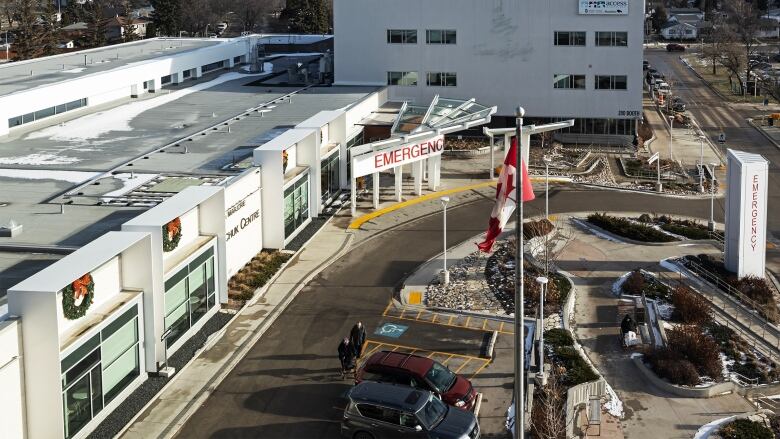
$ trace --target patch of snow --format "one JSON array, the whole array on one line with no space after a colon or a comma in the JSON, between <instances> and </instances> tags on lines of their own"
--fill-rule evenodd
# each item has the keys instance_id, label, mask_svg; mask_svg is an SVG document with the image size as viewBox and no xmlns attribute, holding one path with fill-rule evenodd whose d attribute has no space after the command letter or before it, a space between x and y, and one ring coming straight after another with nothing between
<instances>
[{"instance_id":1,"label":"patch of snow","mask_svg":"<svg viewBox=\"0 0 780 439\"><path fill-rule=\"evenodd\" d=\"M722 376L726 379L730 379L731 369L734 364L735 364L735 360L729 360L723 352L719 352L719 356L722 366Z\"/></svg>"},{"instance_id":2,"label":"patch of snow","mask_svg":"<svg viewBox=\"0 0 780 439\"><path fill-rule=\"evenodd\" d=\"M69 73L73 74L82 72L83 71L87 69L82 67L81 67L79 68L75 68L67 70L63 70L62 73Z\"/></svg>"},{"instance_id":3,"label":"patch of snow","mask_svg":"<svg viewBox=\"0 0 780 439\"><path fill-rule=\"evenodd\" d=\"M92 172L72 171L50 170L24 169L0 169L0 178L4 177L9 178L32 180L56 180L65 181L76 184L83 182L98 175L98 173Z\"/></svg>"},{"instance_id":4,"label":"patch of snow","mask_svg":"<svg viewBox=\"0 0 780 439\"><path fill-rule=\"evenodd\" d=\"M677 264L672 261L675 258L668 258L660 261L659 264L662 267L672 272L683 274L681 269Z\"/></svg>"},{"instance_id":5,"label":"patch of snow","mask_svg":"<svg viewBox=\"0 0 780 439\"><path fill-rule=\"evenodd\" d=\"M693 439L707 439L710 435L718 430L722 426L731 421L737 417L737 415L733 415L728 417L719 419L706 424L699 429L694 436Z\"/></svg>"},{"instance_id":6,"label":"patch of snow","mask_svg":"<svg viewBox=\"0 0 780 439\"><path fill-rule=\"evenodd\" d=\"M121 196L144 184L158 176L158 174L154 174L122 173L121 174L113 175L112 177L117 180L121 181L123 185L118 189L102 195L105 197L116 197Z\"/></svg>"},{"instance_id":7,"label":"patch of snow","mask_svg":"<svg viewBox=\"0 0 780 439\"><path fill-rule=\"evenodd\" d=\"M631 352L630 358L636 358L643 357L643 354L638 352L633 352L632 354Z\"/></svg>"},{"instance_id":8,"label":"patch of snow","mask_svg":"<svg viewBox=\"0 0 780 439\"><path fill-rule=\"evenodd\" d=\"M515 414L515 405L513 401L507 410L507 414L505 424L505 426L514 438Z\"/></svg>"},{"instance_id":9,"label":"patch of snow","mask_svg":"<svg viewBox=\"0 0 780 439\"><path fill-rule=\"evenodd\" d=\"M581 227L585 229L590 233L600 238L610 241L618 243L625 243L625 242L615 238L600 231L590 226L587 221L581 220L577 218L572 218L572 222L573 221Z\"/></svg>"},{"instance_id":10,"label":"patch of snow","mask_svg":"<svg viewBox=\"0 0 780 439\"><path fill-rule=\"evenodd\" d=\"M603 404L603 408L609 413L619 419L623 417L624 413L622 401L618 397L614 390L605 379L605 386L606 392L609 397L609 401Z\"/></svg>"},{"instance_id":11,"label":"patch of snow","mask_svg":"<svg viewBox=\"0 0 780 439\"><path fill-rule=\"evenodd\" d=\"M618 279L617 281L613 283L612 288L612 293L616 296L620 296L622 291L622 286L623 284L627 279L631 272L627 272L619 278Z\"/></svg>"},{"instance_id":12,"label":"patch of snow","mask_svg":"<svg viewBox=\"0 0 780 439\"><path fill-rule=\"evenodd\" d=\"M274 67L273 63L269 62L264 62L263 65L263 71L266 72L272 72Z\"/></svg>"},{"instance_id":13,"label":"patch of snow","mask_svg":"<svg viewBox=\"0 0 780 439\"><path fill-rule=\"evenodd\" d=\"M61 165L72 164L81 161L80 159L73 157L62 156L50 153L34 153L24 156L8 157L0 158L0 165L4 164L7 165Z\"/></svg>"},{"instance_id":14,"label":"patch of snow","mask_svg":"<svg viewBox=\"0 0 780 439\"><path fill-rule=\"evenodd\" d=\"M236 72L229 72L209 81L153 98L120 106L107 111L103 111L83 116L56 126L48 127L30 134L25 138L30 139L48 138L55 141L80 142L98 138L110 132L123 131L132 131L130 123L136 117L145 112L165 104L169 103L193 93L214 87L229 81L264 75L260 74L247 75Z\"/></svg>"},{"instance_id":15,"label":"patch of snow","mask_svg":"<svg viewBox=\"0 0 780 439\"><path fill-rule=\"evenodd\" d=\"M664 320L670 319L674 310L675 309L673 305L666 302L656 301L656 306L658 313L659 317Z\"/></svg>"},{"instance_id":16,"label":"patch of snow","mask_svg":"<svg viewBox=\"0 0 780 439\"><path fill-rule=\"evenodd\" d=\"M660 331L658 330L657 321L655 313L655 308L652 304L651 300L651 305L647 307L648 320L648 324L652 330L653 334L653 338L657 347L663 347L663 341L661 337Z\"/></svg>"}]
</instances>

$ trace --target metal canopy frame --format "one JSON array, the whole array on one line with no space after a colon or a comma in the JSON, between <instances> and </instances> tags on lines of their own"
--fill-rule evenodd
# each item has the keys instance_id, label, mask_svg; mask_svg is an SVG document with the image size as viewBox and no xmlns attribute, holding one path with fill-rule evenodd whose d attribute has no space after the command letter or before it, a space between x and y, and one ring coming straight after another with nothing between
<instances>
[{"instance_id":1,"label":"metal canopy frame","mask_svg":"<svg viewBox=\"0 0 780 439\"><path fill-rule=\"evenodd\" d=\"M540 134L545 132L558 130L570 127L574 125L574 119L570 119L563 121L541 125L523 125L521 132L520 146L523 160L527 165L529 160L530 146L530 136L534 134ZM508 153L509 147L511 137L516 136L517 127L505 128L493 128L483 127L483 133L491 139L491 146L490 150L491 156L491 162L490 177L494 179L494 154L493 141L494 137L504 135L504 157Z\"/></svg>"}]
</instances>

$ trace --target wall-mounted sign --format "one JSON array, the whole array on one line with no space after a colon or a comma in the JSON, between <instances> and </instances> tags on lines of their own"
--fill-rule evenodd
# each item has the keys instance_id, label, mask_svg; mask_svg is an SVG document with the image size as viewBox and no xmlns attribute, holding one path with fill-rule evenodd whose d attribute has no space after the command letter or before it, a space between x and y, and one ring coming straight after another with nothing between
<instances>
[{"instance_id":1,"label":"wall-mounted sign","mask_svg":"<svg viewBox=\"0 0 780 439\"><path fill-rule=\"evenodd\" d=\"M579 14L584 15L628 15L628 0L579 0Z\"/></svg>"},{"instance_id":2,"label":"wall-mounted sign","mask_svg":"<svg viewBox=\"0 0 780 439\"><path fill-rule=\"evenodd\" d=\"M391 148L363 154L353 158L353 172L355 177L368 175L388 169L435 156L441 155L444 149L444 135L439 135L425 140L409 144L404 144Z\"/></svg>"},{"instance_id":3,"label":"wall-mounted sign","mask_svg":"<svg viewBox=\"0 0 780 439\"><path fill-rule=\"evenodd\" d=\"M260 172L251 172L235 181L231 181L225 189L225 226L227 275L231 276L237 272L262 249L261 195L260 188Z\"/></svg>"}]
</instances>

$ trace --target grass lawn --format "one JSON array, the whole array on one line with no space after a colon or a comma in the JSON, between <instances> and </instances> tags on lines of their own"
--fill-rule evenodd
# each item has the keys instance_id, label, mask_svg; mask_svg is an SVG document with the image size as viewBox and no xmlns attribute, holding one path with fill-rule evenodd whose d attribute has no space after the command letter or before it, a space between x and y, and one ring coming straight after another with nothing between
<instances>
[{"instance_id":1,"label":"grass lawn","mask_svg":"<svg viewBox=\"0 0 780 439\"><path fill-rule=\"evenodd\" d=\"M729 82L727 69L721 66L716 67L717 75L712 75L712 67L709 65L704 65L697 55L692 54L683 56L690 64L697 73L706 81L721 93L727 99L732 102L763 103L764 96L742 96L734 94L731 90Z\"/></svg>"}]
</instances>

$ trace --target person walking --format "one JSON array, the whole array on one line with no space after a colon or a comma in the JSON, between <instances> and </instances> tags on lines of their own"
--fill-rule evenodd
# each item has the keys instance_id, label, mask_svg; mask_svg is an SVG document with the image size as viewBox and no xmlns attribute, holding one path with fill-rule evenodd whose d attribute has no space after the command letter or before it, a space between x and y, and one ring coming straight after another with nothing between
<instances>
[{"instance_id":1,"label":"person walking","mask_svg":"<svg viewBox=\"0 0 780 439\"><path fill-rule=\"evenodd\" d=\"M362 352L366 337L365 329L361 321L358 321L351 330L350 335L350 341L352 345L355 355L357 359L361 358Z\"/></svg>"},{"instance_id":2,"label":"person walking","mask_svg":"<svg viewBox=\"0 0 780 439\"><path fill-rule=\"evenodd\" d=\"M341 363L341 370L342 380L350 370L354 370L355 367L354 362L354 350L351 345L349 337L345 337L340 343L338 347L338 353L339 359Z\"/></svg>"}]
</instances>

